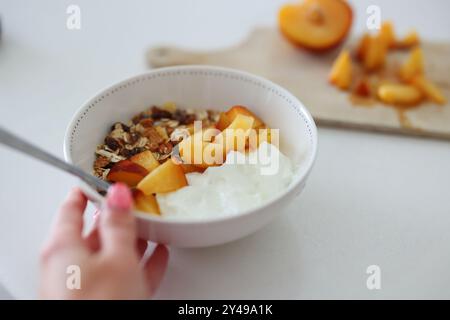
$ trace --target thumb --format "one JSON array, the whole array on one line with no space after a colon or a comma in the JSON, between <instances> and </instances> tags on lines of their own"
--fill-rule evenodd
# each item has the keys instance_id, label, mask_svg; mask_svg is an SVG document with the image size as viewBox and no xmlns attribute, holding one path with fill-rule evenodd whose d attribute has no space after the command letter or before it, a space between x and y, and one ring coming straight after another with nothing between
<instances>
[{"instance_id":1,"label":"thumb","mask_svg":"<svg viewBox=\"0 0 450 320\"><path fill-rule=\"evenodd\" d=\"M100 216L99 231L102 248L103 248L108 252L114 254L121 252L135 252L136 234L136 230L135 219L132 213L133 202L130 189L124 184L120 183L116 183L110 187Z\"/></svg>"}]
</instances>

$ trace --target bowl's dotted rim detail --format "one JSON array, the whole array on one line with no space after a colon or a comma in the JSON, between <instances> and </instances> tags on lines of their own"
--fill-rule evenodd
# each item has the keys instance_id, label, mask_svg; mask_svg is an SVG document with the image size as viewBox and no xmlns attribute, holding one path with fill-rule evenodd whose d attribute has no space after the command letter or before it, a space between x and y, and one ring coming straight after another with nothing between
<instances>
[{"instance_id":1,"label":"bowl's dotted rim detail","mask_svg":"<svg viewBox=\"0 0 450 320\"><path fill-rule=\"evenodd\" d=\"M163 70L159 72L155 71L150 74L147 74L133 78L124 83L113 87L101 95L94 98L76 121L70 134L70 154L73 155L73 149L74 139L80 123L88 114L92 108L107 97L111 96L123 89L141 82L152 80L160 77L181 76L192 76L215 77L220 77L240 81L254 85L272 93L276 95L288 103L294 110L301 117L305 124L309 135L311 146L313 146L313 131L304 113L300 110L295 102L287 95L276 88L267 86L266 84L261 81L253 79L248 76L233 73L232 71L219 70L215 71L193 70ZM313 157L313 153L310 153L310 157Z\"/></svg>"}]
</instances>

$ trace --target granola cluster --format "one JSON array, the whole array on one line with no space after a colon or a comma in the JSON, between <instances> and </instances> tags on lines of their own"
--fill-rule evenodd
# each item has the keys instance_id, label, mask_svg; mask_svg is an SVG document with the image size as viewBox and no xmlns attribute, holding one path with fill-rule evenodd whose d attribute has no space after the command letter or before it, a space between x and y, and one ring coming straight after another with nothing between
<instances>
[{"instance_id":1,"label":"granola cluster","mask_svg":"<svg viewBox=\"0 0 450 320\"><path fill-rule=\"evenodd\" d=\"M143 151L150 150L156 159L161 163L170 157L173 147L182 140L185 130L192 130L194 121L202 121L203 127L209 127L216 124L219 119L219 113L214 111L208 110L177 109L174 103L167 103L162 107L154 106L136 115L126 124L119 122L112 125L111 130L105 138L103 143L98 146L96 152L96 159L93 166L93 171L94 175L105 180L111 167L118 162L129 158Z\"/></svg>"}]
</instances>

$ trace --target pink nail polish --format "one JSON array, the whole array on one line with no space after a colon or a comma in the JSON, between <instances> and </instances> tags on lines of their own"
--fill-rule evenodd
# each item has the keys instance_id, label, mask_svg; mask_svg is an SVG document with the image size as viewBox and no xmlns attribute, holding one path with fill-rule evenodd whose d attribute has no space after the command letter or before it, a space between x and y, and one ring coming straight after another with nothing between
<instances>
[{"instance_id":1,"label":"pink nail polish","mask_svg":"<svg viewBox=\"0 0 450 320\"><path fill-rule=\"evenodd\" d=\"M116 183L109 188L106 202L108 207L114 209L122 211L128 212L132 207L133 202L131 192L127 185L120 183Z\"/></svg>"}]
</instances>

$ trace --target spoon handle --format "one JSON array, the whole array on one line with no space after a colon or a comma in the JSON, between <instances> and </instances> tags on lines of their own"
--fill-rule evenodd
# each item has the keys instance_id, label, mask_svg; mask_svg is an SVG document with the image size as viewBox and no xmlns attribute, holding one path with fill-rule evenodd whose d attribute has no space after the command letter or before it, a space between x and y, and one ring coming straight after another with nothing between
<instances>
[{"instance_id":1,"label":"spoon handle","mask_svg":"<svg viewBox=\"0 0 450 320\"><path fill-rule=\"evenodd\" d=\"M1 143L11 148L26 154L69 173L76 176L91 186L106 192L110 184L92 175L86 173L77 167L73 165L63 161L51 154L28 142L19 137L18 137L1 127L0 128L0 143Z\"/></svg>"}]
</instances>

